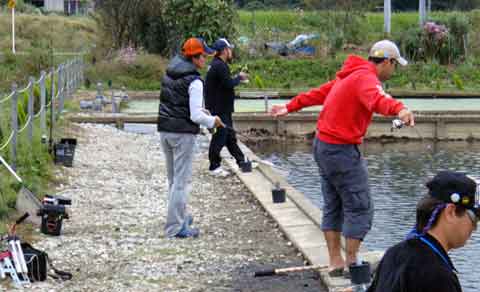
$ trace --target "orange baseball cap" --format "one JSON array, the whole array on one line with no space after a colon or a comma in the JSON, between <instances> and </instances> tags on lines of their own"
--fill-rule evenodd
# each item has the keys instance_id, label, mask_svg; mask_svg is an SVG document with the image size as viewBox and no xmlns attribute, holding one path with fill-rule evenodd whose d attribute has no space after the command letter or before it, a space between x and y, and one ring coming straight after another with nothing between
<instances>
[{"instance_id":1,"label":"orange baseball cap","mask_svg":"<svg viewBox=\"0 0 480 292\"><path fill-rule=\"evenodd\" d=\"M210 55L214 53L215 51L208 47L207 45L202 39L198 38L190 38L185 41L182 50L183 55L187 57L196 55L201 54L205 54Z\"/></svg>"}]
</instances>

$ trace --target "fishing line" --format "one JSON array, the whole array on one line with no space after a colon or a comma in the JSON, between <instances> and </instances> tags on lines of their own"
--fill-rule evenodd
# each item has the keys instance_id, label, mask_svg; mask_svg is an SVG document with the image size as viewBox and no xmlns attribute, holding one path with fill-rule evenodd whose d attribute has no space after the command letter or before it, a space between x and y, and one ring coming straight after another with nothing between
<instances>
[{"instance_id":1,"label":"fishing line","mask_svg":"<svg viewBox=\"0 0 480 292\"><path fill-rule=\"evenodd\" d=\"M417 135L420 139L422 146L425 148L426 152L426 156L430 163L430 167L433 171L434 165L434 161L435 163L433 156L431 152L433 150L431 145L430 144L426 144L426 140L421 133L417 127L413 127L413 128ZM398 130L404 128L405 124L406 123L399 119L396 119L392 120L391 132L394 132L394 130Z\"/></svg>"}]
</instances>

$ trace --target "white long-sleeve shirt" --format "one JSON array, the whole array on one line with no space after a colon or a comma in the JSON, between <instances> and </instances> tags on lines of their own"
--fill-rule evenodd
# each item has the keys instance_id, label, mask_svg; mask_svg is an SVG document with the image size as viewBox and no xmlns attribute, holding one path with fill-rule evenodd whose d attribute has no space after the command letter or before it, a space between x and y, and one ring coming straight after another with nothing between
<instances>
[{"instance_id":1,"label":"white long-sleeve shirt","mask_svg":"<svg viewBox=\"0 0 480 292\"><path fill-rule=\"evenodd\" d=\"M193 81L190 85L188 90L189 94L189 99L190 119L195 123L208 128L214 128L215 119L213 116L209 115L204 111L203 104L203 82L197 79Z\"/></svg>"}]
</instances>

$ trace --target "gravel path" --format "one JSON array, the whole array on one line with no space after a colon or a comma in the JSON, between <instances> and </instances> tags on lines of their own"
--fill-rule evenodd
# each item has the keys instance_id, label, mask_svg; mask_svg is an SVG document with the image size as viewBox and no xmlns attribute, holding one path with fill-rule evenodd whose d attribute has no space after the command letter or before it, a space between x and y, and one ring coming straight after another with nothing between
<instances>
[{"instance_id":1,"label":"gravel path","mask_svg":"<svg viewBox=\"0 0 480 292\"><path fill-rule=\"evenodd\" d=\"M264 267L284 267L303 264L303 259L256 202L251 193L234 176L224 179L211 178L207 173L208 163L205 149L208 142L205 137L200 137L200 147L194 165L194 174L189 206L201 233L199 239L168 239L163 236L166 208L166 181L165 168L157 135L142 135L124 132L108 126L80 125L75 130L78 139L74 167L60 170L65 178L64 184L59 186L59 194L72 198L71 219L64 222L63 235L59 237L40 236L40 240L33 245L47 251L57 268L70 271L75 275L72 281L58 282L52 279L45 282L32 284L30 291L136 291L324 291L315 273L304 273L278 277L262 278L253 278L253 272ZM4 280L4 291L13 291L7 285Z\"/></svg>"}]
</instances>

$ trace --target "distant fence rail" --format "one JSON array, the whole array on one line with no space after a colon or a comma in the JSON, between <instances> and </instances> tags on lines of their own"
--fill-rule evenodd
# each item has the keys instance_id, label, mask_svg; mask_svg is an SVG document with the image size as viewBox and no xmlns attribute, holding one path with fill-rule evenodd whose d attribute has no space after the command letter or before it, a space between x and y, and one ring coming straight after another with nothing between
<instances>
[{"instance_id":1,"label":"distant fence rail","mask_svg":"<svg viewBox=\"0 0 480 292\"><path fill-rule=\"evenodd\" d=\"M17 84L14 82L11 87L11 92L4 96L0 96L0 118L6 114L10 114L10 121L8 124L8 116L1 120L6 126L1 127L3 139L0 140L0 153L6 150L10 146L10 162L12 167L16 170L17 158L18 135L26 131L28 136L28 141L32 146L34 134L34 123L36 119L40 119L40 129L42 138L49 137L50 145L50 149L52 146L54 124L64 110L65 100L71 97L75 90L79 88L83 82L84 78L84 63L82 57L76 57L54 68L51 68L48 73L46 71L42 71L39 78L30 77L27 87L19 89ZM27 112L23 108L22 102L19 103L21 97L28 98ZM50 126L50 131L47 131L47 112L49 112ZM36 99L39 104L37 111L34 110ZM19 119L19 114L26 114L24 119ZM23 124L19 125L20 120L24 120ZM8 103L10 103L10 111L8 111ZM49 91L47 85L50 87ZM18 110L22 107L21 111Z\"/></svg>"}]
</instances>

